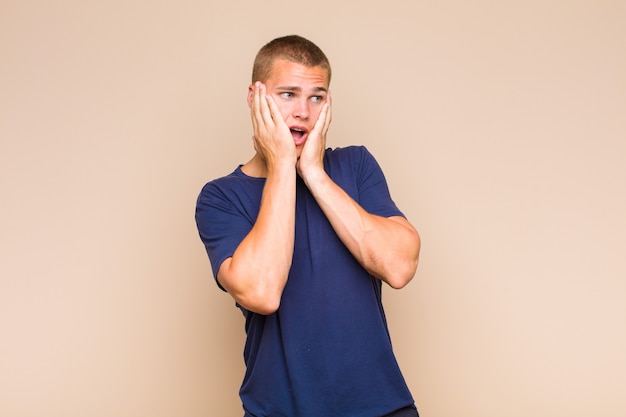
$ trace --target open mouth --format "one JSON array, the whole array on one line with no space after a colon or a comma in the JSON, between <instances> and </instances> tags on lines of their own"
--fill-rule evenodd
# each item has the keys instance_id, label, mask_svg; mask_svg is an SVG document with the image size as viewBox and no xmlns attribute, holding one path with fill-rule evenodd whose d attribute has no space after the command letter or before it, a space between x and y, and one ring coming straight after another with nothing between
<instances>
[{"instance_id":1,"label":"open mouth","mask_svg":"<svg viewBox=\"0 0 626 417\"><path fill-rule=\"evenodd\" d=\"M304 139L306 134L306 130L299 128L290 128L290 130L296 144L300 144Z\"/></svg>"}]
</instances>

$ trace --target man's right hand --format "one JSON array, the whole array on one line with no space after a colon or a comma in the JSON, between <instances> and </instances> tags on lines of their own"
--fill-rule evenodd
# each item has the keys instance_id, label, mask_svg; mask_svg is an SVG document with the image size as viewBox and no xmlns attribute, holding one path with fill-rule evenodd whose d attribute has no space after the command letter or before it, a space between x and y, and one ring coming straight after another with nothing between
<instances>
[{"instance_id":1,"label":"man's right hand","mask_svg":"<svg viewBox=\"0 0 626 417\"><path fill-rule=\"evenodd\" d=\"M264 84L257 81L254 85L253 98L251 104L251 116L254 133L253 139L255 149L264 161L268 170L269 171L283 163L295 167L297 160L296 148L290 131L272 97L268 95Z\"/></svg>"}]
</instances>

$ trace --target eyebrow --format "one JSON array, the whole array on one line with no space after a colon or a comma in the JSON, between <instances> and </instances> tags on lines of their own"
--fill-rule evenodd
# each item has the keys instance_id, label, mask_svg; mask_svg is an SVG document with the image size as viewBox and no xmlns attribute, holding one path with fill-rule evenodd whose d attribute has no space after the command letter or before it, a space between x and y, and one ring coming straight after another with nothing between
<instances>
[{"instance_id":1,"label":"eyebrow","mask_svg":"<svg viewBox=\"0 0 626 417\"><path fill-rule=\"evenodd\" d=\"M302 91L301 87L297 86L281 86L277 87L278 90L289 91L293 91L300 92ZM327 87L318 86L313 89L316 91L327 92Z\"/></svg>"}]
</instances>

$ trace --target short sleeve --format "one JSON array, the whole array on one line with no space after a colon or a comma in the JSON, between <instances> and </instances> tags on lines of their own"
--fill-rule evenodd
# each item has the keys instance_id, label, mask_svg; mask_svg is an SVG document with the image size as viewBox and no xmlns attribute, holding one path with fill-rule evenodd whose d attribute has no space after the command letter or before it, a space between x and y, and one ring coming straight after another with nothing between
<instances>
[{"instance_id":1,"label":"short sleeve","mask_svg":"<svg viewBox=\"0 0 626 417\"><path fill-rule=\"evenodd\" d=\"M357 182L358 186L358 202L367 212L384 217L399 216L406 217L398 208L392 199L384 173L372 154L363 145L356 148L356 157L352 158L353 163L353 167L356 171Z\"/></svg>"},{"instance_id":2,"label":"short sleeve","mask_svg":"<svg viewBox=\"0 0 626 417\"><path fill-rule=\"evenodd\" d=\"M217 283L217 274L223 261L232 256L238 246L252 228L258 214L262 187L252 187L252 192L246 192L237 179L229 178L208 183L202 189L197 200L195 216L197 226L200 237L206 249L211 265L213 274ZM258 188L259 192L253 192Z\"/></svg>"}]
</instances>

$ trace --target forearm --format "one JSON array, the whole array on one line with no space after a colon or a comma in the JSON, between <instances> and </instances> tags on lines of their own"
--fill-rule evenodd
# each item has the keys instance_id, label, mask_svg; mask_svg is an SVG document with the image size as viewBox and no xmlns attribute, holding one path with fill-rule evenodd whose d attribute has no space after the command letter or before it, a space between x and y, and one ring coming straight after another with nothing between
<instances>
[{"instance_id":1,"label":"forearm","mask_svg":"<svg viewBox=\"0 0 626 417\"><path fill-rule=\"evenodd\" d=\"M394 288L402 288L411 280L415 273L419 259L420 241L419 235L412 225L405 219L399 216L387 218L371 214L366 211L324 173L319 172L313 177L308 178L307 185L325 214L338 236L361 265L372 275L386 282Z\"/></svg>"},{"instance_id":2,"label":"forearm","mask_svg":"<svg viewBox=\"0 0 626 417\"><path fill-rule=\"evenodd\" d=\"M278 308L283 289L286 283L293 255L295 224L295 168L269 173L266 180L258 216L254 226L237 248L232 257L223 262L218 274L218 280L237 302L247 309L263 314L269 314Z\"/></svg>"}]
</instances>

